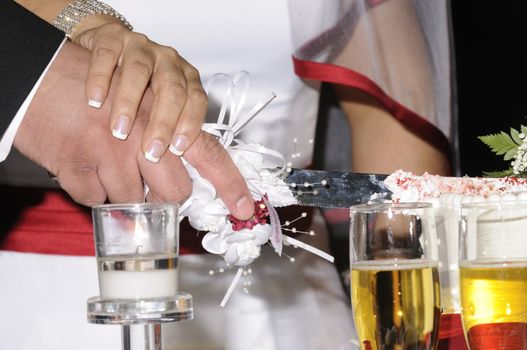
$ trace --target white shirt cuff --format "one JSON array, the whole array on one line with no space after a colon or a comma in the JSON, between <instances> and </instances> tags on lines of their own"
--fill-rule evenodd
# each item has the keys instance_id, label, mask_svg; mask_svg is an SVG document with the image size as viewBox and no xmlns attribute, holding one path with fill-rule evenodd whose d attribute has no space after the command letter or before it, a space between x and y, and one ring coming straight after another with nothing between
<instances>
[{"instance_id":1,"label":"white shirt cuff","mask_svg":"<svg viewBox=\"0 0 527 350\"><path fill-rule=\"evenodd\" d=\"M16 134L26 112L36 92L48 70L66 41L67 39L66 37L60 45L54 55L45 69L28 95L21 106L5 132L0 142L0 162L4 161L7 157L11 149Z\"/></svg>"}]
</instances>

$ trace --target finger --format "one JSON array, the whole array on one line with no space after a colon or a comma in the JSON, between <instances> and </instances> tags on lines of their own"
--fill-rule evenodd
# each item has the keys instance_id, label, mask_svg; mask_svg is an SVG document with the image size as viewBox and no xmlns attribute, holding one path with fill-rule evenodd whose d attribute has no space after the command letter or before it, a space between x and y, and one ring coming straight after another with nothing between
<instances>
[{"instance_id":1,"label":"finger","mask_svg":"<svg viewBox=\"0 0 527 350\"><path fill-rule=\"evenodd\" d=\"M153 163L145 159L144 154L138 154L137 159L141 173L149 189L147 201L154 202L183 203L190 195L192 190L192 183L184 166L180 158L168 152L166 156L162 157L158 163Z\"/></svg>"},{"instance_id":2,"label":"finger","mask_svg":"<svg viewBox=\"0 0 527 350\"><path fill-rule=\"evenodd\" d=\"M187 91L188 85L178 57L176 51L170 48L163 48L164 52L162 55L166 59L159 59L156 64L156 69L152 79L151 87L154 94L154 100L149 122L143 137L143 149L145 154L145 158L152 162L158 162L166 150L170 142L178 121L180 115L187 101Z\"/></svg>"},{"instance_id":3,"label":"finger","mask_svg":"<svg viewBox=\"0 0 527 350\"><path fill-rule=\"evenodd\" d=\"M219 196L223 201L230 213L239 219L244 220L248 219L254 215L254 202L252 197L243 177L225 149L213 136L202 131L192 146L185 152L185 159L198 170L201 175L212 183L216 190Z\"/></svg>"},{"instance_id":4,"label":"finger","mask_svg":"<svg viewBox=\"0 0 527 350\"><path fill-rule=\"evenodd\" d=\"M187 84L187 99L182 111L177 122L176 128L173 134L169 149L174 154L181 157L187 149L191 146L201 132L201 128L207 111L207 96L201 84L201 80L198 71L193 67L189 65L185 72Z\"/></svg>"},{"instance_id":5,"label":"finger","mask_svg":"<svg viewBox=\"0 0 527 350\"><path fill-rule=\"evenodd\" d=\"M72 162L72 166L67 168L61 169L57 172L57 178L60 185L72 198L77 203L87 206L91 206L104 203L107 197L106 192L97 175L95 164L91 166L86 162L80 159L78 161Z\"/></svg>"},{"instance_id":6,"label":"finger","mask_svg":"<svg viewBox=\"0 0 527 350\"><path fill-rule=\"evenodd\" d=\"M83 33L79 39L82 45L92 52L91 62L89 68L86 85L86 95L88 99L88 104L93 107L100 108L106 99L110 85L111 80L120 55L123 49L123 44L117 35L117 31L122 29L109 26L98 29L89 30Z\"/></svg>"},{"instance_id":7,"label":"finger","mask_svg":"<svg viewBox=\"0 0 527 350\"><path fill-rule=\"evenodd\" d=\"M108 200L113 203L135 203L144 201L143 181L137 163L135 153L125 149L131 145L114 140L111 153L105 151L105 157L98 167L98 176L107 194Z\"/></svg>"},{"instance_id":8,"label":"finger","mask_svg":"<svg viewBox=\"0 0 527 350\"><path fill-rule=\"evenodd\" d=\"M114 98L111 115L112 136L122 140L126 139L136 118L138 108L144 93L149 83L154 67L154 59L150 53L141 48L132 45L126 48L126 55L123 57L121 65L121 74Z\"/></svg>"}]
</instances>

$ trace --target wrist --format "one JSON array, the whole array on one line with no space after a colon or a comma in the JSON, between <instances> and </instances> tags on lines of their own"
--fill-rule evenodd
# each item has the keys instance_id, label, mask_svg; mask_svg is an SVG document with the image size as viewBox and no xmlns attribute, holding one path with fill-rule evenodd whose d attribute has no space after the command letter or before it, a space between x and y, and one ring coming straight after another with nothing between
<instances>
[{"instance_id":1,"label":"wrist","mask_svg":"<svg viewBox=\"0 0 527 350\"><path fill-rule=\"evenodd\" d=\"M127 20L110 6L98 0L76 0L69 4L57 15L52 24L56 27L64 32L70 39L75 32L75 36L85 31L106 23L116 22L119 23L128 29L133 31L133 28Z\"/></svg>"},{"instance_id":2,"label":"wrist","mask_svg":"<svg viewBox=\"0 0 527 350\"><path fill-rule=\"evenodd\" d=\"M109 15L99 14L94 14L85 17L81 19L69 35L69 39L75 43L80 44L79 40L83 33L85 33L90 30L94 29L106 24L119 24L126 28L119 19Z\"/></svg>"}]
</instances>

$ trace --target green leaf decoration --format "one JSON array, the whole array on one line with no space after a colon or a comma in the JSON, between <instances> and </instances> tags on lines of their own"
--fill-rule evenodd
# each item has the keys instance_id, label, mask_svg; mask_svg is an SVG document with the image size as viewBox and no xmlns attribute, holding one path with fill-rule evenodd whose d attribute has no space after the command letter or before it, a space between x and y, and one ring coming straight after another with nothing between
<instances>
[{"instance_id":1,"label":"green leaf decoration","mask_svg":"<svg viewBox=\"0 0 527 350\"><path fill-rule=\"evenodd\" d=\"M505 153L504 157L505 158L503 159L507 161L515 158L518 150L517 146L516 148L511 149Z\"/></svg>"},{"instance_id":2,"label":"green leaf decoration","mask_svg":"<svg viewBox=\"0 0 527 350\"><path fill-rule=\"evenodd\" d=\"M508 135L503 131L497 134L492 134L478 137L481 141L487 145L492 151L498 155L502 155L506 153L510 150L519 146L517 145L509 135Z\"/></svg>"},{"instance_id":3,"label":"green leaf decoration","mask_svg":"<svg viewBox=\"0 0 527 350\"><path fill-rule=\"evenodd\" d=\"M520 131L514 128L510 128L510 135L502 131L498 133L481 136L477 137L485 144L497 155L503 155L503 160L508 161L515 160L518 155L518 148L525 142L527 142L527 127L523 125L520 125ZM523 171L519 174L515 174L511 165L509 169L501 171L489 171L482 173L488 177L499 177L514 176L527 178L527 170ZM523 134L521 139L519 133Z\"/></svg>"},{"instance_id":4,"label":"green leaf decoration","mask_svg":"<svg viewBox=\"0 0 527 350\"><path fill-rule=\"evenodd\" d=\"M513 140L517 145L521 145L523 142L521 138L519 137L519 133L516 129L512 128L510 130L511 137Z\"/></svg>"},{"instance_id":5,"label":"green leaf decoration","mask_svg":"<svg viewBox=\"0 0 527 350\"><path fill-rule=\"evenodd\" d=\"M484 172L483 171L484 176L489 177L493 177L493 178L510 176L514 175L512 167L508 169L503 171Z\"/></svg>"}]
</instances>

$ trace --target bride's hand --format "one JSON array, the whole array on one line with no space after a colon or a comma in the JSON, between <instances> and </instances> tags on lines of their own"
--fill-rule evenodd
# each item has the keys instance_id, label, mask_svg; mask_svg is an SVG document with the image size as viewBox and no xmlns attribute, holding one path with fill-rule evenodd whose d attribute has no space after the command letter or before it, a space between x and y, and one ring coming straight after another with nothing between
<instances>
[{"instance_id":1,"label":"bride's hand","mask_svg":"<svg viewBox=\"0 0 527 350\"><path fill-rule=\"evenodd\" d=\"M154 94L154 102L142 141L142 147L145 158L156 163L168 149L179 157L186 151L199 135L207 108L207 97L202 87L198 71L186 61L172 48L160 45L148 39L145 35L129 31L119 24L110 22L75 34L73 41L93 52L86 85L86 94L90 105L97 107L103 104L107 96L114 71L118 65L122 70L112 104L110 125L112 133L116 138L126 139L136 118L137 110L146 89L150 85Z\"/></svg>"}]
</instances>

